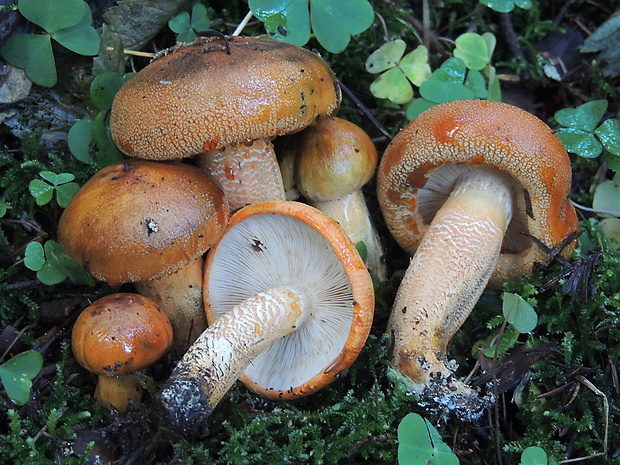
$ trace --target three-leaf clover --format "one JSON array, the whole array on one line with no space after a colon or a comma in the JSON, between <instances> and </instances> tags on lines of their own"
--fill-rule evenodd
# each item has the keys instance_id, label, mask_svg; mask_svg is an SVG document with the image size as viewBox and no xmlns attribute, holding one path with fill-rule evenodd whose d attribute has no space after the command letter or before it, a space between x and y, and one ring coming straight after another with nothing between
<instances>
[{"instance_id":1,"label":"three-leaf clover","mask_svg":"<svg viewBox=\"0 0 620 465\"><path fill-rule=\"evenodd\" d=\"M43 363L43 358L39 352L32 350L28 350L17 355L0 365L0 378L7 394L11 401L18 405L23 405L28 401L32 384L32 380L41 370Z\"/></svg>"},{"instance_id":2,"label":"three-leaf clover","mask_svg":"<svg viewBox=\"0 0 620 465\"><path fill-rule=\"evenodd\" d=\"M464 33L455 40L456 46L452 58L448 58L440 67L431 74L430 78L421 84L419 89L420 98L414 99L408 106L406 110L407 119L411 119L432 106L454 100L465 100L478 99L501 100L501 94L495 68L490 63L496 40L493 34L487 33L481 35L473 33Z\"/></svg>"},{"instance_id":3,"label":"three-leaf clover","mask_svg":"<svg viewBox=\"0 0 620 465\"><path fill-rule=\"evenodd\" d=\"M51 39L68 49L81 55L94 56L99 52L100 37L92 25L92 15L88 4L82 0L19 0L17 5L19 11L26 19L42 28L47 33L42 35L18 33L12 34L0 49L0 55L13 66L24 69L29 78L36 84L46 87L53 87L57 81L57 74Z\"/></svg>"},{"instance_id":4,"label":"three-leaf clover","mask_svg":"<svg viewBox=\"0 0 620 465\"><path fill-rule=\"evenodd\" d=\"M57 174L50 171L42 171L38 174L44 179L35 179L30 182L29 187L30 192L36 200L37 205L44 205L50 202L55 192L57 202L60 207L66 207L73 196L79 189L79 185L72 181L76 178L70 173L63 173Z\"/></svg>"},{"instance_id":5,"label":"three-leaf clover","mask_svg":"<svg viewBox=\"0 0 620 465\"><path fill-rule=\"evenodd\" d=\"M201 3L195 3L192 7L191 14L184 10L169 20L168 25L171 30L177 34L176 42L183 43L190 43L197 38L198 33L209 30L210 28L210 21L206 6Z\"/></svg>"},{"instance_id":6,"label":"three-leaf clover","mask_svg":"<svg viewBox=\"0 0 620 465\"><path fill-rule=\"evenodd\" d=\"M374 11L368 0L249 0L248 4L254 16L264 23L267 33L274 39L301 46L305 45L309 40L312 32L320 44L328 51L334 53L340 53L347 47L352 36L359 34L369 28L374 19Z\"/></svg>"},{"instance_id":7,"label":"three-leaf clover","mask_svg":"<svg viewBox=\"0 0 620 465\"><path fill-rule=\"evenodd\" d=\"M401 465L418 465L422 464L447 465L459 465L459 459L452 451L442 440L436 428L426 419L415 413L410 413L403 418L398 427L398 463Z\"/></svg>"},{"instance_id":8,"label":"three-leaf clover","mask_svg":"<svg viewBox=\"0 0 620 465\"><path fill-rule=\"evenodd\" d=\"M609 119L598 125L606 111L608 104L607 100L595 100L586 103L576 108L568 108L557 111L554 116L557 123L564 127L557 130L556 134L565 146L567 151L585 158L594 158L600 155L604 147L611 155L620 156L620 120L614 119Z\"/></svg>"},{"instance_id":9,"label":"three-leaf clover","mask_svg":"<svg viewBox=\"0 0 620 465\"><path fill-rule=\"evenodd\" d=\"M406 43L400 38L382 45L369 56L365 65L367 71L374 74L382 73L370 86L371 93L378 98L385 98L396 104L404 104L410 102L413 98L412 84L418 87L431 77L431 69L428 63L428 50L422 45L405 55Z\"/></svg>"},{"instance_id":10,"label":"three-leaf clover","mask_svg":"<svg viewBox=\"0 0 620 465\"><path fill-rule=\"evenodd\" d=\"M49 285L57 284L63 281L68 277L75 283L90 285L94 285L94 280L78 263L64 252L58 242L49 240L43 245L35 241L29 243L25 249L24 264L27 268L37 272L37 278L43 283Z\"/></svg>"}]
</instances>

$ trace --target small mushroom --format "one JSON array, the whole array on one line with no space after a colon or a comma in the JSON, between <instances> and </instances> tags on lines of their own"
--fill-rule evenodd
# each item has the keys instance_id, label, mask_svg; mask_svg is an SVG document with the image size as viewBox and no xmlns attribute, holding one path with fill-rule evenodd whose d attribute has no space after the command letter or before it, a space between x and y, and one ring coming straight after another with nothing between
<instances>
[{"instance_id":1,"label":"small mushroom","mask_svg":"<svg viewBox=\"0 0 620 465\"><path fill-rule=\"evenodd\" d=\"M102 169L87 181L72 199L59 220L58 237L64 251L81 264L94 277L115 287L123 283L135 283L137 292L154 300L169 317L175 332L175 339L172 351L174 356L181 355L207 326L202 297L203 254L219 237L226 227L229 215L227 202L219 187L200 169L186 164L158 162L142 160L125 160Z\"/></svg>"},{"instance_id":2,"label":"small mushroom","mask_svg":"<svg viewBox=\"0 0 620 465\"><path fill-rule=\"evenodd\" d=\"M113 140L125 154L138 158L168 160L197 156L197 163L214 176L228 196L231 209L259 201L284 199L284 190L276 158L270 140L277 136L296 132L317 121L338 112L341 100L340 88L332 71L318 55L294 45L263 38L249 37L209 37L169 51L141 70L118 91L112 107L110 127Z\"/></svg>"},{"instance_id":3,"label":"small mushroom","mask_svg":"<svg viewBox=\"0 0 620 465\"><path fill-rule=\"evenodd\" d=\"M386 278L386 269L383 260L383 249L369 213L363 193L361 189L374 175L377 165L378 157L376 149L370 137L358 126L351 122L337 117L333 117L322 121L292 136L285 154L284 167L288 163L294 164L294 177L296 186L309 203L337 221L348 234L354 244L364 242L367 252L366 262L369 268L382 282Z\"/></svg>"},{"instance_id":4,"label":"small mushroom","mask_svg":"<svg viewBox=\"0 0 620 465\"><path fill-rule=\"evenodd\" d=\"M471 311L487 284L497 286L507 278L515 278L529 274L535 262L545 260L545 253L530 238L534 237L550 248L557 246L565 236L578 229L577 217L568 197L571 185L571 165L562 143L542 121L519 108L503 103L487 101L452 101L428 110L409 123L394 139L386 150L378 171L378 197L387 225L402 248L414 255L398 290L387 329L393 348L392 363L424 400L442 410L452 410L463 419L474 419L480 416L490 399L481 399L477 392L457 379L447 364L447 349L449 342ZM574 249L574 243L563 250L562 255L568 259Z\"/></svg>"},{"instance_id":5,"label":"small mushroom","mask_svg":"<svg viewBox=\"0 0 620 465\"><path fill-rule=\"evenodd\" d=\"M173 337L171 324L166 316L152 300L137 294L125 293L117 293L100 298L82 311L75 323L72 334L72 350L79 364L99 377L94 395L100 403L107 408L114 408L122 412L126 410L130 400L140 402L142 395L142 387L132 374L145 369L162 357L171 346Z\"/></svg>"},{"instance_id":6,"label":"small mushroom","mask_svg":"<svg viewBox=\"0 0 620 465\"><path fill-rule=\"evenodd\" d=\"M347 235L334 221L313 207L293 201L271 201L244 207L232 216L230 227L208 254L205 270L204 293L209 326L183 357L160 393L160 399L167 417L175 428L184 433L196 432L233 383L239 378L251 390L269 399L293 399L313 393L331 382L355 360L369 333L374 312L374 296L370 274Z\"/></svg>"}]
</instances>

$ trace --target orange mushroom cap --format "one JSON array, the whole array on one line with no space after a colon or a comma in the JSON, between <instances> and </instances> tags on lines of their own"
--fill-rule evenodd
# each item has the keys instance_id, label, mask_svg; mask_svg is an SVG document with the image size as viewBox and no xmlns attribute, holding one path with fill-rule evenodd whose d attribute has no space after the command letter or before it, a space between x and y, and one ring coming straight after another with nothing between
<instances>
[{"instance_id":1,"label":"orange mushroom cap","mask_svg":"<svg viewBox=\"0 0 620 465\"><path fill-rule=\"evenodd\" d=\"M228 204L221 190L204 172L192 166L179 163L165 163L142 160L125 160L102 169L88 180L72 199L60 218L58 229L59 240L65 252L85 267L96 279L108 282L112 286L122 283L146 281L171 273L206 251L225 229L229 214Z\"/></svg>"},{"instance_id":2,"label":"orange mushroom cap","mask_svg":"<svg viewBox=\"0 0 620 465\"><path fill-rule=\"evenodd\" d=\"M106 376L120 376L129 374L150 366L167 352L172 343L172 327L167 317L152 300L137 294L119 293L103 297L94 302L82 312L76 321L72 334L72 349L79 364L93 373Z\"/></svg>"},{"instance_id":3,"label":"orange mushroom cap","mask_svg":"<svg viewBox=\"0 0 620 465\"><path fill-rule=\"evenodd\" d=\"M342 197L359 189L371 179L375 172L378 160L378 156L375 146L370 138L360 127L349 121L336 117L323 121L307 128L296 135L291 143L292 156L296 158L296 177L297 185L302 193L307 197L316 201L326 201Z\"/></svg>"},{"instance_id":4,"label":"orange mushroom cap","mask_svg":"<svg viewBox=\"0 0 620 465\"><path fill-rule=\"evenodd\" d=\"M544 260L546 253L520 232L524 231L551 247L558 245L564 237L578 229L578 222L574 208L568 197L571 186L571 165L564 146L547 125L531 114L514 106L499 102L471 100L449 102L429 109L410 122L394 139L386 150L378 170L378 198L387 224L400 247L413 254L431 222L435 209L424 202L440 205L449 193L449 188L441 201L432 198L442 182L448 184L450 179L432 180L436 178L449 178L445 172L455 169L485 165L493 166L511 175L515 182L516 208L490 284L496 286L507 278L523 275L531 271L534 262ZM562 251L567 258L574 249L573 244ZM449 170L438 169L446 165L452 166Z\"/></svg>"},{"instance_id":5,"label":"orange mushroom cap","mask_svg":"<svg viewBox=\"0 0 620 465\"><path fill-rule=\"evenodd\" d=\"M110 126L113 140L123 152L133 157L162 160L183 158L226 146L296 132L321 118L335 114L339 109L341 98L340 88L332 71L318 55L297 46L268 39L251 37L232 37L226 38L200 38L194 43L173 50L154 61L139 72L119 90L112 105Z\"/></svg>"}]
</instances>

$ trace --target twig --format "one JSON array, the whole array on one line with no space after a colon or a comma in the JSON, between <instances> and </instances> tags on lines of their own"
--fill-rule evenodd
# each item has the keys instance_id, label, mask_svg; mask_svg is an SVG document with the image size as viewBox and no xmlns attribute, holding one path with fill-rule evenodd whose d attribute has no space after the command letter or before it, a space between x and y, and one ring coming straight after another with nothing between
<instances>
[{"instance_id":1,"label":"twig","mask_svg":"<svg viewBox=\"0 0 620 465\"><path fill-rule=\"evenodd\" d=\"M391 135L387 130L374 116L370 111L341 80L339 84L344 93L355 103L365 116L369 118L372 123L380 130L382 134L390 140L393 139Z\"/></svg>"},{"instance_id":2,"label":"twig","mask_svg":"<svg viewBox=\"0 0 620 465\"><path fill-rule=\"evenodd\" d=\"M238 36L242 31L251 19L253 15L252 11L250 10L239 24L235 30L232 34L232 36Z\"/></svg>"},{"instance_id":3,"label":"twig","mask_svg":"<svg viewBox=\"0 0 620 465\"><path fill-rule=\"evenodd\" d=\"M571 201L574 207L581 210L599 214L606 214L614 216L618 216L619 212L618 211L614 211L601 209L595 209L588 207L582 205L575 202L576 201Z\"/></svg>"}]
</instances>

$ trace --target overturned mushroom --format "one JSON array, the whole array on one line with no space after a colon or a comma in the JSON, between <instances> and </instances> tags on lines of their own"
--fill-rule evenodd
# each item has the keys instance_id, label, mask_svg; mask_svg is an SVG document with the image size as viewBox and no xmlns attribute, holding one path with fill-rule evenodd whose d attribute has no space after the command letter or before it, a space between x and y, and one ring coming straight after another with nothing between
<instances>
[{"instance_id":1,"label":"overturned mushroom","mask_svg":"<svg viewBox=\"0 0 620 465\"><path fill-rule=\"evenodd\" d=\"M332 71L318 55L297 46L268 39L251 37L233 37L227 38L200 38L194 43L177 48L165 54L140 71L118 91L111 110L111 131L114 141L123 152L133 157L158 160L168 160L199 155L198 164L214 176L228 196L231 209L266 200L284 200L284 189L276 158L270 140L277 136L296 132L317 121L338 112L341 99L340 89Z\"/></svg>"},{"instance_id":2,"label":"overturned mushroom","mask_svg":"<svg viewBox=\"0 0 620 465\"><path fill-rule=\"evenodd\" d=\"M167 417L175 428L184 433L196 432L232 384L239 378L254 392L271 399L293 399L313 393L332 381L355 360L369 333L374 309L374 297L370 275L346 233L331 219L314 208L297 202L281 201L256 204L239 210L231 219L230 227L209 253L205 270L204 293L210 326L196 341L176 367L159 396Z\"/></svg>"},{"instance_id":3,"label":"overturned mushroom","mask_svg":"<svg viewBox=\"0 0 620 465\"><path fill-rule=\"evenodd\" d=\"M463 419L475 419L481 414L489 399L480 399L475 391L456 379L454 373L447 365L447 345L467 317L487 284L496 286L506 279L529 274L535 261L544 261L545 254L524 232L536 238L549 247L557 246L564 237L578 228L576 214L568 196L571 184L571 166L563 145L544 123L529 113L507 104L487 101L453 101L427 110L407 125L394 139L385 152L378 171L378 197L387 224L395 238L406 251L414 254L398 291L388 326L393 346L392 361L395 368L427 402L441 409L453 410ZM575 246L569 246L562 253L569 258Z\"/></svg>"}]
</instances>

